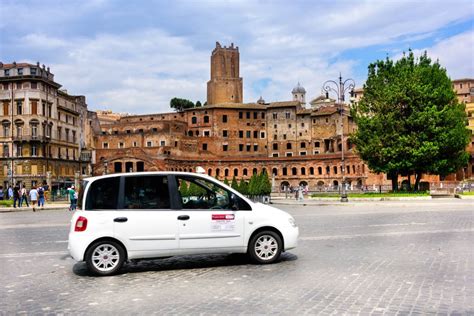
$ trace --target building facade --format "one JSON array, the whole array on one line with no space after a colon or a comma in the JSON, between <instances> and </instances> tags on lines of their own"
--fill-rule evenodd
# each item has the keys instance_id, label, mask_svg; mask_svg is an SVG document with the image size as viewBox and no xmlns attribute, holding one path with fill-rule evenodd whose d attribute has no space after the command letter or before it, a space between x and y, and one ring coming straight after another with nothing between
<instances>
[{"instance_id":1,"label":"building facade","mask_svg":"<svg viewBox=\"0 0 474 316\"><path fill-rule=\"evenodd\" d=\"M11 64L0 63L0 103L2 107L0 114L0 119L2 126L0 133L0 141L2 149L2 154L0 158L0 183L5 187L12 185L24 185L28 187L47 184L53 189L72 184L81 173L85 175L91 174L91 154L87 159L81 160L81 151L92 148L92 140L87 122L88 113L85 97L69 95L65 90L60 90L61 85L54 81L54 74L50 72L49 67L31 64L15 62Z\"/></svg>"}]
</instances>

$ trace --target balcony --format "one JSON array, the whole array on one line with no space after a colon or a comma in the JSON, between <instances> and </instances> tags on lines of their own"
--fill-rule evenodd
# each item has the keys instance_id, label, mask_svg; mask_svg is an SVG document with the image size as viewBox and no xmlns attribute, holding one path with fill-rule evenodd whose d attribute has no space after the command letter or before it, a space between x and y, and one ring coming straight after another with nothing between
<instances>
[{"instance_id":1,"label":"balcony","mask_svg":"<svg viewBox=\"0 0 474 316\"><path fill-rule=\"evenodd\" d=\"M22 134L24 135L16 135L12 137L13 141L16 142L48 142L52 139L51 138L50 136L36 135L26 134Z\"/></svg>"},{"instance_id":2,"label":"balcony","mask_svg":"<svg viewBox=\"0 0 474 316\"><path fill-rule=\"evenodd\" d=\"M80 155L80 161L83 162L90 162L92 158L92 154L91 151L82 151Z\"/></svg>"}]
</instances>

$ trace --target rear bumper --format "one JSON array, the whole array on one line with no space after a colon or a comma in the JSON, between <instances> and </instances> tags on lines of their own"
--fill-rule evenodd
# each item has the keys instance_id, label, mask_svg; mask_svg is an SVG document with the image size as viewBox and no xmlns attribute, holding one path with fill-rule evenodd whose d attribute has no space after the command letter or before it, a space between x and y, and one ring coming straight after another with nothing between
<instances>
[{"instance_id":1,"label":"rear bumper","mask_svg":"<svg viewBox=\"0 0 474 316\"><path fill-rule=\"evenodd\" d=\"M84 261L84 258L85 252L87 248L91 241L87 237L86 239L85 234L81 234L81 232L72 232L69 234L68 249L68 250L73 259L77 261Z\"/></svg>"}]
</instances>

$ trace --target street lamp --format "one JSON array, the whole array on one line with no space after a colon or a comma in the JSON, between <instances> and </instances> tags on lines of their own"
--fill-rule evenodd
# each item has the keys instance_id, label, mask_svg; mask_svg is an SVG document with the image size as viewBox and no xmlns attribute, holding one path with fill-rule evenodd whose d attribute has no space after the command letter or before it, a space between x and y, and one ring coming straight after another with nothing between
<instances>
[{"instance_id":1,"label":"street lamp","mask_svg":"<svg viewBox=\"0 0 474 316\"><path fill-rule=\"evenodd\" d=\"M354 95L355 81L350 78L343 81L340 73L339 82L331 80L327 80L323 85L323 89L326 95L326 99L329 99L329 92L336 92L337 96L338 103L341 122L341 165L342 183L341 202L348 202L348 199L346 191L345 167L344 152L344 123L343 119L344 111L344 107L345 93L350 91L351 97Z\"/></svg>"}]
</instances>

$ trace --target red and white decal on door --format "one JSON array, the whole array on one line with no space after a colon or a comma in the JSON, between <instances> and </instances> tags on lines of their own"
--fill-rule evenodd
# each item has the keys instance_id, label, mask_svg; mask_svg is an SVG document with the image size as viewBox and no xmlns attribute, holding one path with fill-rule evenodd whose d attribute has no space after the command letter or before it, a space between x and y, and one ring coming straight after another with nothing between
<instances>
[{"instance_id":1,"label":"red and white decal on door","mask_svg":"<svg viewBox=\"0 0 474 316\"><path fill-rule=\"evenodd\" d=\"M211 231L217 232L218 231L234 231L235 229L235 215L233 214L212 214Z\"/></svg>"},{"instance_id":2,"label":"red and white decal on door","mask_svg":"<svg viewBox=\"0 0 474 316\"><path fill-rule=\"evenodd\" d=\"M235 219L235 215L233 214L212 214L212 220L233 220Z\"/></svg>"}]
</instances>

